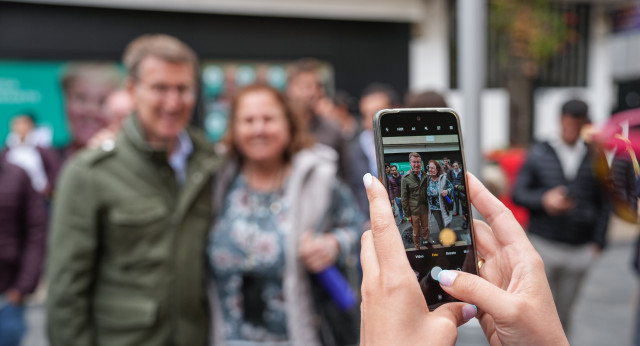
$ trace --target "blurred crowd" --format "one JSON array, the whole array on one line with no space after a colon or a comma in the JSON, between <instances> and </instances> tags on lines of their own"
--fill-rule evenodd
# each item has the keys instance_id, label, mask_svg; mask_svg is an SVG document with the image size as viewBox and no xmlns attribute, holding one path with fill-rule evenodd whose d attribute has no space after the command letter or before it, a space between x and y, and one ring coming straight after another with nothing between
<instances>
[{"instance_id":1,"label":"blurred crowd","mask_svg":"<svg viewBox=\"0 0 640 346\"><path fill-rule=\"evenodd\" d=\"M65 148L53 148L37 127L38 115L25 112L10 117L11 131L0 154L0 345L18 345L25 332L25 300L37 290L46 292L47 334L51 345L347 345L359 343L360 237L369 226L369 204L362 180L363 174L387 175L390 203L404 223L400 194L393 188L413 172L398 171L398 166L388 166L386 172L378 172L372 120L379 109L399 107L446 107L444 96L432 90L410 93L403 102L393 88L377 81L365 88L358 99L340 91L328 93L318 73L318 61L308 58L292 64L285 91L260 83L241 87L231 98L227 132L219 144L210 143L192 121L199 95L199 59L190 47L172 36L147 34L129 43L122 58L128 74L123 82L110 64L79 64L68 69L62 81L67 118L72 138ZM490 157L500 169L486 175L487 184L507 204L522 208L514 212L529 231L529 237L545 262L546 272L565 332L569 331L569 313L588 267L604 247L607 223L611 211L631 222L637 222L639 118L638 112L627 114L602 130L589 127L588 105L582 100L568 100L557 114L563 131L557 139L534 145L528 152L522 149ZM466 195L457 192L462 164L445 159L426 163L417 163L446 176L456 215L461 212L467 229ZM416 217L413 231L416 247L420 248L421 225ZM441 229L449 223L441 215L437 220ZM336 282L343 283L335 293Z\"/></svg>"}]
</instances>

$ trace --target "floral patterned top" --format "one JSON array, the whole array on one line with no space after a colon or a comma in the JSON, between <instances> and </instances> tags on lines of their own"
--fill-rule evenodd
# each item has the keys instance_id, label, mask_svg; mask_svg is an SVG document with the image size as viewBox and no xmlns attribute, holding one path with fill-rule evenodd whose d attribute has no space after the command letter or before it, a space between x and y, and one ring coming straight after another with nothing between
<instances>
[{"instance_id":1,"label":"floral patterned top","mask_svg":"<svg viewBox=\"0 0 640 346\"><path fill-rule=\"evenodd\" d=\"M427 192L428 202L431 210L441 210L440 201L440 195L439 180L434 180L429 177ZM445 180L449 198L453 195L453 186L449 180Z\"/></svg>"},{"instance_id":2,"label":"floral patterned top","mask_svg":"<svg viewBox=\"0 0 640 346\"><path fill-rule=\"evenodd\" d=\"M288 345L286 308L283 290L283 277L285 265L285 246L286 234L291 222L290 203L284 196L284 191L264 193L251 189L244 175L240 174L232 183L226 196L219 217L213 226L209 241L208 252L211 271L217 287L218 297L225 323L224 327L226 343L230 345L241 345L265 343L281 345ZM343 227L334 228L333 233L342 247L343 242L353 243L357 238L358 225L362 220L360 214L354 210L353 197L342 189L338 188L336 183L331 203L334 222Z\"/></svg>"},{"instance_id":3,"label":"floral patterned top","mask_svg":"<svg viewBox=\"0 0 640 346\"><path fill-rule=\"evenodd\" d=\"M256 191L250 188L244 175L239 175L234 181L226 197L221 214L211 233L208 250L210 263L216 284L225 322L226 340L231 341L236 340L279 342L287 341L286 319L282 283L284 264L284 247L286 223L288 222L288 201L284 200L282 191L267 193ZM243 293L251 294L251 299L255 306L245 308L245 298ZM257 313L263 318L252 318ZM257 310L250 311L251 307Z\"/></svg>"}]
</instances>

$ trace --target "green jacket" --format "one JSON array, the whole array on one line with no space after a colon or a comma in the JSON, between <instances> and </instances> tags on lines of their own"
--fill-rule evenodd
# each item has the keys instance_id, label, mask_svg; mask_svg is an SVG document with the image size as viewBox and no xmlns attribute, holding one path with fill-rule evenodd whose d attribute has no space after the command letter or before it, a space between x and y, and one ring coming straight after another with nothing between
<instances>
[{"instance_id":1,"label":"green jacket","mask_svg":"<svg viewBox=\"0 0 640 346\"><path fill-rule=\"evenodd\" d=\"M401 202L405 218L414 215L420 215L428 213L428 202L426 197L426 193L428 185L428 176L426 172L422 171L421 180L412 170L403 177L401 184Z\"/></svg>"},{"instance_id":2,"label":"green jacket","mask_svg":"<svg viewBox=\"0 0 640 346\"><path fill-rule=\"evenodd\" d=\"M127 120L114 147L80 152L66 164L58 186L48 247L47 273L49 288L47 313L50 341L53 346L92 345L207 345L209 324L209 312L206 295L206 267L205 246L212 215L212 172L221 164L210 144L200 135L188 130L194 148L188 160L186 181L181 188L177 183L165 152L151 150L144 139L136 115Z\"/></svg>"}]
</instances>

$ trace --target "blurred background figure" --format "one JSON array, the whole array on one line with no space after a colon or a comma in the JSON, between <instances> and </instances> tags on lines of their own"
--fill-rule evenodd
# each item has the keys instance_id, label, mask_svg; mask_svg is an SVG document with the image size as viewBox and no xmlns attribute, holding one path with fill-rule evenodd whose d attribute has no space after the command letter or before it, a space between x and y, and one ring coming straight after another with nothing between
<instances>
[{"instance_id":1,"label":"blurred background figure","mask_svg":"<svg viewBox=\"0 0 640 346\"><path fill-rule=\"evenodd\" d=\"M464 222L462 228L465 229L467 228L468 215L467 213L468 209L466 206L466 198L465 179L460 162L454 161L452 168L448 175L448 180L452 183L453 187L453 195L452 199L454 203L453 212L453 216L457 216L460 212L463 213Z\"/></svg>"},{"instance_id":2,"label":"blurred background figure","mask_svg":"<svg viewBox=\"0 0 640 346\"><path fill-rule=\"evenodd\" d=\"M523 228L527 229L529 214L528 209L513 202L512 193L519 172L526 159L527 153L526 149L514 147L500 150L496 150L486 155L487 163L482 169L481 175L486 186L505 206L511 210L515 217Z\"/></svg>"},{"instance_id":3,"label":"blurred background figure","mask_svg":"<svg viewBox=\"0 0 640 346\"><path fill-rule=\"evenodd\" d=\"M583 126L589 123L587 103L574 99L563 104L560 115L561 133L558 138L535 145L530 149L528 156L519 174L513 193L514 202L528 208L531 214L529 229L530 239L542 257L547 275L562 324L567 334L570 330L570 314L586 273L592 262L605 246L605 235L610 211L600 185L593 170L593 164L586 145L580 137L580 131Z\"/></svg>"},{"instance_id":4,"label":"blurred background figure","mask_svg":"<svg viewBox=\"0 0 640 346\"><path fill-rule=\"evenodd\" d=\"M405 97L405 101L406 107L411 108L444 108L448 107L447 103L443 96L439 93L435 91L429 90L428 91L418 92L414 92L410 93Z\"/></svg>"},{"instance_id":5,"label":"blurred background figure","mask_svg":"<svg viewBox=\"0 0 640 346\"><path fill-rule=\"evenodd\" d=\"M24 300L26 296L35 290L42 270L46 234L46 211L43 197L33 189L29 176L23 169L0 158L0 346L18 346L26 330Z\"/></svg>"},{"instance_id":6,"label":"blurred background figure","mask_svg":"<svg viewBox=\"0 0 640 346\"><path fill-rule=\"evenodd\" d=\"M358 128L358 123L353 114L351 114L353 99L347 92L339 90L338 89L332 97L328 96L323 97L320 102L319 113L339 125L341 129L343 137L348 140L351 140Z\"/></svg>"},{"instance_id":7,"label":"blurred background figure","mask_svg":"<svg viewBox=\"0 0 640 346\"><path fill-rule=\"evenodd\" d=\"M351 163L348 154L348 145L346 140L343 136L340 127L331 120L318 114L318 109L319 101L323 98L324 94L322 82L318 73L319 65L316 59L307 58L298 61L290 68L286 94L295 112L300 113L308 129L315 138L317 142L327 145L337 152L339 159L338 173L340 177L345 177L350 168Z\"/></svg>"},{"instance_id":8,"label":"blurred background figure","mask_svg":"<svg viewBox=\"0 0 640 346\"><path fill-rule=\"evenodd\" d=\"M121 85L121 77L116 64L104 63L75 63L68 66L62 79L66 114L69 127L72 137L71 142L63 150L62 155L65 160L78 150L85 147L90 139L99 131L109 125L109 120L104 113L104 104L109 94Z\"/></svg>"},{"instance_id":9,"label":"blurred background figure","mask_svg":"<svg viewBox=\"0 0 640 346\"><path fill-rule=\"evenodd\" d=\"M368 218L369 212L368 202L365 189L362 183L362 176L367 173L371 173L373 176L378 177L379 173L377 168L375 146L373 131L373 119L376 113L382 109L392 108L398 106L398 100L397 93L388 85L376 82L369 85L365 88L360 99L359 106L361 116L360 127L349 143L349 155L352 159L351 164L351 171L347 181L351 185L359 207ZM380 172L380 174L385 174L385 172Z\"/></svg>"},{"instance_id":10,"label":"blurred background figure","mask_svg":"<svg viewBox=\"0 0 640 346\"><path fill-rule=\"evenodd\" d=\"M255 84L240 90L232 103L228 133L224 141L230 154L228 164L217 174L214 204L218 208L216 220L212 226L208 250L212 279L211 297L214 334L212 345L221 344L224 339L227 344L278 344L307 345L357 343L358 325L353 319L329 318L324 314L333 304L315 294L318 285L308 273L318 273L333 265L343 268L352 266L360 235L361 218L349 190L337 177L337 154L325 145L315 144L305 130L304 123L291 109L281 94L270 86ZM340 329L351 336L345 340L334 339L335 327Z\"/></svg>"},{"instance_id":11,"label":"blurred background figure","mask_svg":"<svg viewBox=\"0 0 640 346\"><path fill-rule=\"evenodd\" d=\"M453 168L451 164L450 159L446 157L444 157L442 161L442 165L443 173L447 175L447 177Z\"/></svg>"},{"instance_id":12,"label":"blurred background figure","mask_svg":"<svg viewBox=\"0 0 640 346\"><path fill-rule=\"evenodd\" d=\"M33 188L48 199L50 198L55 184L60 166L60 160L57 152L52 149L39 145L37 137L34 130L35 124L35 119L32 114L22 113L14 116L11 121L11 131L6 141L6 148L0 152L0 159L4 158L9 162L14 164L20 167L26 171L30 178Z\"/></svg>"},{"instance_id":13,"label":"blurred background figure","mask_svg":"<svg viewBox=\"0 0 640 346\"><path fill-rule=\"evenodd\" d=\"M87 147L92 148L98 148L106 141L111 140L115 140L115 137L122 127L125 119L133 112L134 108L133 100L128 92L122 88L111 93L105 101L103 112L108 122L107 126L99 131L91 137L87 144Z\"/></svg>"}]
</instances>

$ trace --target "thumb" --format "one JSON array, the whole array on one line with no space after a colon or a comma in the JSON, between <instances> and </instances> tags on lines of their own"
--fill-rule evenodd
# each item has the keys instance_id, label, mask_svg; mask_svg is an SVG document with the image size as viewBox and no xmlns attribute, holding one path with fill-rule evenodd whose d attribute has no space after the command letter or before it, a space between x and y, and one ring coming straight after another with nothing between
<instances>
[{"instance_id":1,"label":"thumb","mask_svg":"<svg viewBox=\"0 0 640 346\"><path fill-rule=\"evenodd\" d=\"M481 310L495 317L503 315L506 311L505 307L514 306L510 303L513 299L511 295L505 291L482 278L476 275L471 274L454 270L442 270L438 276L438 280L441 286L447 293L460 300L475 305Z\"/></svg>"},{"instance_id":2,"label":"thumb","mask_svg":"<svg viewBox=\"0 0 640 346\"><path fill-rule=\"evenodd\" d=\"M408 262L400 234L395 222L391 208L388 202L388 196L387 191L380 181L372 177L368 172L363 178L364 183L370 206L370 216L372 231L372 236L377 257L380 264L381 272L387 270L392 273L398 269L408 266Z\"/></svg>"}]
</instances>

